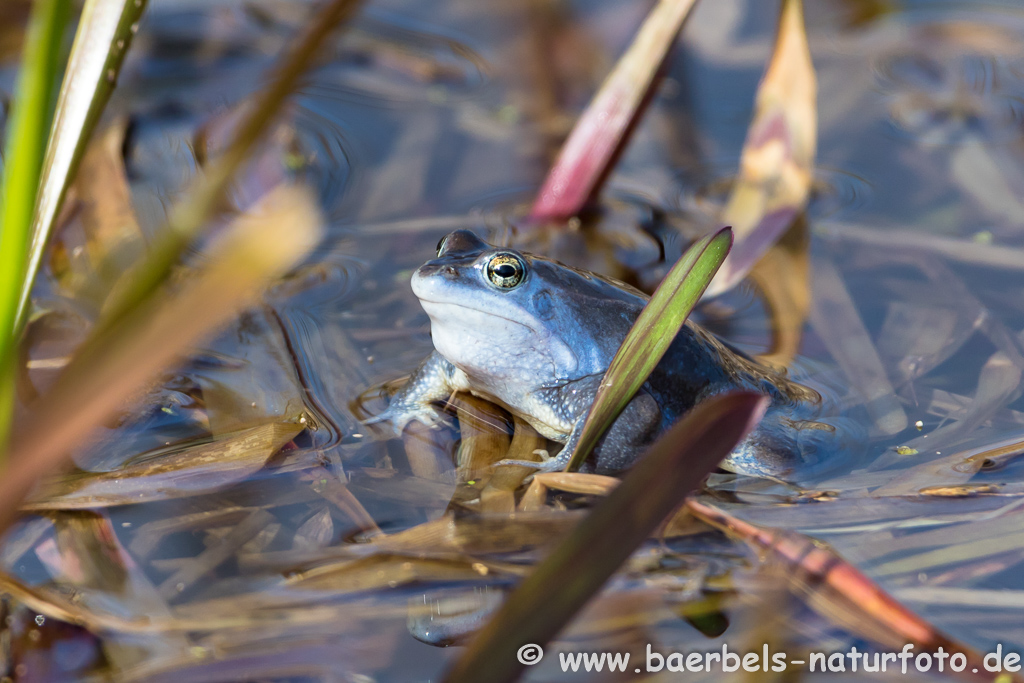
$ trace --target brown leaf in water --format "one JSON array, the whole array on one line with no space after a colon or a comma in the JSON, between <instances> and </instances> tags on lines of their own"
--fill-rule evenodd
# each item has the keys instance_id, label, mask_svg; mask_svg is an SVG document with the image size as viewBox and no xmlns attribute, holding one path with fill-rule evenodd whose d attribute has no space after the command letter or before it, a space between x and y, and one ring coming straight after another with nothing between
<instances>
[{"instance_id":1,"label":"brown leaf in water","mask_svg":"<svg viewBox=\"0 0 1024 683\"><path fill-rule=\"evenodd\" d=\"M496 467L480 495L482 513L512 513L515 509L515 492L533 469L515 466ZM514 431L512 440L506 458L519 460L536 461L540 459L539 451L545 448L547 440L525 421L516 416L514 420Z\"/></svg>"},{"instance_id":2,"label":"brown leaf in water","mask_svg":"<svg viewBox=\"0 0 1024 683\"><path fill-rule=\"evenodd\" d=\"M269 423L204 444L189 447L167 455L151 456L136 464L109 472L79 472L55 476L43 481L41 490L22 506L24 510L88 509L147 502L197 495L246 478L263 467L270 458L305 428L300 423Z\"/></svg>"},{"instance_id":3,"label":"brown leaf in water","mask_svg":"<svg viewBox=\"0 0 1024 683\"><path fill-rule=\"evenodd\" d=\"M107 518L98 514L89 512L72 512L55 516L56 538L62 561L60 579L75 585L92 587L116 594L121 593L127 580L126 557L116 539L116 535Z\"/></svg>"},{"instance_id":4,"label":"brown leaf in water","mask_svg":"<svg viewBox=\"0 0 1024 683\"><path fill-rule=\"evenodd\" d=\"M609 476L575 472L552 472L548 473L537 473L523 497L519 508L524 511L534 511L543 509L548 491L552 489L587 495L604 496L611 492L619 483L619 479Z\"/></svg>"},{"instance_id":5,"label":"brown leaf in water","mask_svg":"<svg viewBox=\"0 0 1024 683\"><path fill-rule=\"evenodd\" d=\"M399 556L381 554L345 562L327 565L300 572L286 582L288 586L315 591L327 591L333 594L341 594L396 587L412 583L474 581L491 574L492 570L486 564L465 558L442 559Z\"/></svg>"},{"instance_id":6,"label":"brown leaf in water","mask_svg":"<svg viewBox=\"0 0 1024 683\"><path fill-rule=\"evenodd\" d=\"M403 429L402 440L412 473L417 477L422 479L450 484L448 499L454 490L456 473L453 454L455 444L449 431L435 429L417 420L413 420Z\"/></svg>"},{"instance_id":7,"label":"brown leaf in water","mask_svg":"<svg viewBox=\"0 0 1024 683\"><path fill-rule=\"evenodd\" d=\"M447 481L437 481L417 476L409 476L400 473L396 470L379 468L356 468L351 470L348 488L362 499L370 497L405 505L426 508L443 512L451 498L455 487L454 477Z\"/></svg>"},{"instance_id":8,"label":"brown leaf in water","mask_svg":"<svg viewBox=\"0 0 1024 683\"><path fill-rule=\"evenodd\" d=\"M719 224L733 226L735 237L733 249L705 294L705 298L716 296L736 285L781 235L806 205L810 194L817 140L817 83L804 26L802 0L782 0L774 51L756 95L755 111L741 156L739 173L727 204L719 218Z\"/></svg>"},{"instance_id":9,"label":"brown leaf in water","mask_svg":"<svg viewBox=\"0 0 1024 683\"><path fill-rule=\"evenodd\" d=\"M86 239L86 248L94 268L99 269L105 267L120 271L118 264L107 262L116 253L131 258L140 247L141 233L133 207L122 152L127 124L124 119L115 122L88 146L75 181L76 194L82 211L83 227ZM125 248L131 248L131 253L124 253ZM117 259L119 263L128 259Z\"/></svg>"},{"instance_id":10,"label":"brown leaf in water","mask_svg":"<svg viewBox=\"0 0 1024 683\"><path fill-rule=\"evenodd\" d=\"M548 511L534 513L517 513L513 515L482 516L473 518L457 518L451 514L430 522L375 540L372 550L380 552L432 554L456 553L480 555L494 553L509 553L520 552L546 546L556 541L578 522L582 513L570 512L554 514Z\"/></svg>"},{"instance_id":11,"label":"brown leaf in water","mask_svg":"<svg viewBox=\"0 0 1024 683\"><path fill-rule=\"evenodd\" d=\"M198 532L211 528L236 525L259 508L252 507L224 506L216 509L190 513L172 517L167 517L147 522L137 527L128 547L134 557L139 560L145 560L154 552L159 544L169 535L183 531Z\"/></svg>"},{"instance_id":12,"label":"brown leaf in water","mask_svg":"<svg viewBox=\"0 0 1024 683\"><path fill-rule=\"evenodd\" d=\"M962 315L953 306L930 305L916 298L912 301L894 300L888 304L887 315L878 334L878 352L898 388L922 376L952 355L975 333L987 311L983 309L976 311L974 315Z\"/></svg>"},{"instance_id":13,"label":"brown leaf in water","mask_svg":"<svg viewBox=\"0 0 1024 683\"><path fill-rule=\"evenodd\" d=\"M92 140L86 149L73 184L69 189L67 206L73 196L77 220L64 225L51 251L51 269L65 287L77 296L88 296L98 308L104 294L121 270L137 257L142 245L142 236L133 208L122 153L127 122L121 118Z\"/></svg>"},{"instance_id":14,"label":"brown leaf in water","mask_svg":"<svg viewBox=\"0 0 1024 683\"><path fill-rule=\"evenodd\" d=\"M750 271L750 277L764 297L770 317L772 332L772 346L768 353L760 355L759 359L767 363L781 367L789 366L799 350L804 326L809 311L811 298L810 292L808 252L810 241L805 219L797 219L779 241L772 245Z\"/></svg>"},{"instance_id":15,"label":"brown leaf in water","mask_svg":"<svg viewBox=\"0 0 1024 683\"><path fill-rule=\"evenodd\" d=\"M458 416L461 442L458 454L458 479L460 483L478 479L487 475L494 463L505 457L510 445L507 413L497 405L471 395L459 393L451 401L455 408Z\"/></svg>"}]
</instances>

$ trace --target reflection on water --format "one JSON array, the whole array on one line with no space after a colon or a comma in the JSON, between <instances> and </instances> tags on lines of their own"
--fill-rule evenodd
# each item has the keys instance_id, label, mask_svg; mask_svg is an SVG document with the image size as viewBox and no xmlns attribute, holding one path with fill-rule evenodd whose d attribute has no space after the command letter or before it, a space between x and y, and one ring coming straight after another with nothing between
<instances>
[{"instance_id":1,"label":"reflection on water","mask_svg":"<svg viewBox=\"0 0 1024 683\"><path fill-rule=\"evenodd\" d=\"M144 586L82 588L85 604L126 617L138 612L182 620L172 636L151 637L113 629L105 657L136 680L181 676L261 676L304 660L315 675L371 676L380 682L432 678L458 651L437 651L413 639L451 642L481 619L465 602L484 604L527 571L556 530L477 526L464 501L449 502L456 487L451 466L426 480L399 440L384 442L352 412L365 391L410 372L431 349L428 319L408 287L412 270L432 256L439 237L459 227L600 271L650 290L695 234L710 228L735 171L775 21L775 4L743 0L699 4L650 110L616 169L601 205L571 233L535 234L521 220L550 160L552 146L635 28L639 9L615 2L559 3L557 13L526 3L384 0L372 3L308 81L244 187L258 191L267 177L294 176L315 186L331 222L329 238L312 260L272 289L264 306L245 315L104 432L87 469L113 469L139 454L238 431L269 418L302 421L309 428L259 475L216 494L109 509L111 530L140 566ZM1023 596L1019 535L1023 464L1014 445L1024 437L1024 267L1012 257L1024 242L1024 11L1010 6L919 2L850 24L847 3L807 3L811 45L819 80L820 135L814 199L808 212L813 308L792 373L825 389L866 434L866 462L848 463L811 492L730 475L713 477L714 497L733 515L825 539L940 628L985 650L994 641L1024 649L1024 627L989 591L1009 590L1006 606ZM198 3L154 2L111 108L133 118L127 164L143 228L151 230L196 168L197 132L242 104L306 10L303 2ZM577 623L574 643L584 650L622 630L672 650L740 648L753 631L740 600L753 558L720 536L698 527L639 552L609 590L635 599L634 630ZM751 354L766 353L772 342L772 319L756 288L746 284L696 314L708 326ZM34 517L16 531L24 542L0 550L5 568L30 584L73 582L68 567L52 562L61 523ZM456 540L440 527L428 540L390 548L403 562L381 562L364 541L439 519L449 507L468 519ZM855 641L809 612L796 612L795 646L835 650ZM443 460L460 449L457 429L428 432L425 448ZM45 387L52 352L39 354L32 380ZM566 510L590 503L588 496L560 492L555 503ZM63 333L53 317L39 332L38 350ZM696 618L679 607L695 600L723 605ZM91 640L68 636L83 660L94 661ZM151 653L143 663L126 653L133 637ZM487 537L523 543L496 556ZM257 623L227 619L249 611L271 616ZM314 583L295 578L328 564ZM462 623L442 620L445 600ZM215 652L234 663L219 671ZM957 550L968 539L992 541ZM10 90L10 64L0 86Z\"/></svg>"}]
</instances>

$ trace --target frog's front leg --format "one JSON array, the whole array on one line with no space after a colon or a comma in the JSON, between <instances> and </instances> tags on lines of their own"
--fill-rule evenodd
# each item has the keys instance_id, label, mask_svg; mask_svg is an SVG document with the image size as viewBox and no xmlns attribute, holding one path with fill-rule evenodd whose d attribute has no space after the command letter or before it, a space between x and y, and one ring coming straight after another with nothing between
<instances>
[{"instance_id":1,"label":"frog's front leg","mask_svg":"<svg viewBox=\"0 0 1024 683\"><path fill-rule=\"evenodd\" d=\"M630 401L599 441L580 470L604 474L616 474L628 469L659 432L662 421L662 412L656 400L644 387ZM557 456L543 463L506 460L498 465L518 465L532 467L546 472L563 470L569 462L581 436L583 425L603 376L592 376L566 385L559 390L561 405L572 416L573 426L564 446Z\"/></svg>"},{"instance_id":2,"label":"frog's front leg","mask_svg":"<svg viewBox=\"0 0 1024 683\"><path fill-rule=\"evenodd\" d=\"M406 425L414 419L431 426L442 421L442 413L432 404L436 401L445 400L457 389L457 369L438 353L434 350L419 366L405 385L393 395L387 409L378 415L365 420L365 424L387 424L392 428L393 436L400 436Z\"/></svg>"}]
</instances>

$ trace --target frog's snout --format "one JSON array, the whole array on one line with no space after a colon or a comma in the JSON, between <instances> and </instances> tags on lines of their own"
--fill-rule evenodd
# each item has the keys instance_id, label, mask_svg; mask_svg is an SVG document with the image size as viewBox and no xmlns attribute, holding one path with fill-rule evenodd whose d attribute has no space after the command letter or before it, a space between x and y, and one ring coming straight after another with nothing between
<instances>
[{"instance_id":1,"label":"frog's snout","mask_svg":"<svg viewBox=\"0 0 1024 683\"><path fill-rule=\"evenodd\" d=\"M461 274L458 268L450 264L438 263L428 263L416 270L411 279L411 287L416 297L431 299L432 295L438 295L452 283L458 280Z\"/></svg>"}]
</instances>

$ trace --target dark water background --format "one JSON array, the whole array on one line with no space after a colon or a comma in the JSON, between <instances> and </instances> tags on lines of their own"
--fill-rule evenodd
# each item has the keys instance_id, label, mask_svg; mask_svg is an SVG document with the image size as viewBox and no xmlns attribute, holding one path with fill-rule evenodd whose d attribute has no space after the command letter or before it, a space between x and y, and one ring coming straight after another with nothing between
<instances>
[{"instance_id":1,"label":"dark water background","mask_svg":"<svg viewBox=\"0 0 1024 683\"><path fill-rule=\"evenodd\" d=\"M1024 353L1024 7L1015 2L830 2L807 3L806 19L819 88L819 134L815 196L808 212L815 305L796 366L827 381L870 435L865 456L816 486L839 494L828 502L792 504L792 492L741 481L722 484L730 513L765 525L795 529L826 541L935 625L986 652L996 642L1024 649L1023 543L1018 540L1022 466L1014 460L971 476L920 469L941 457L1024 435L1020 382ZM407 373L431 350L428 321L409 289L409 276L448 231L467 226L495 240L510 237L571 125L650 7L642 2L499 2L374 0L334 44L295 99L273 149L288 152L284 170L317 188L329 224L328 237L310 261L155 392L125 425L106 432L86 467L107 470L153 449L232 431L270 416L306 415L310 424L292 468L218 494L108 510L129 548L144 524L231 506L258 506L277 498L276 523L293 531L327 514L326 545L343 544L354 531L349 520L328 505L290 499L315 458L353 475L353 490L384 531L398 531L437 517L447 506L443 497L380 489L362 472L389 460L402 471L402 444L377 442L359 423L351 405L367 389ZM712 222L734 173L775 29L776 2L707 0L694 9L653 103L606 188L603 224L622 239L613 256L639 272L659 273L660 253L678 254L690 233ZM152 232L196 169L197 130L259 88L262 74L305 16L304 3L153 0L109 110L133 120L125 159L141 224ZM410 638L400 608L423 589L384 586L352 599L382 608L360 633L327 627L243 636L196 636L192 649L235 654L294 646L314 660L349 680L431 680L457 651L435 649ZM705 534L678 543L656 569L615 580L614 590L641 591L671 576L684 595L687 577L726 578L750 561L737 548ZM833 358L858 316L877 350L906 427L885 430L870 418L855 372ZM247 564L239 558L192 587L171 606L237 596L240 614L255 590L274 596L285 561ZM745 285L700 315L721 335L752 353L768 350L771 324L757 295ZM152 583L166 580L173 559L198 555L224 525L168 534L139 562ZM645 637L673 650L742 645L748 631L731 630L714 640L678 618L650 625ZM799 609L792 620L792 640L810 649L844 648L857 640ZM29 553L4 559L8 571L33 584L50 580L45 563ZM921 496L920 488L968 482L996 485L973 498ZM299 549L283 531L248 556ZM837 288L849 291L850 308L829 305ZM58 299L43 283L40 296Z\"/></svg>"}]
</instances>

